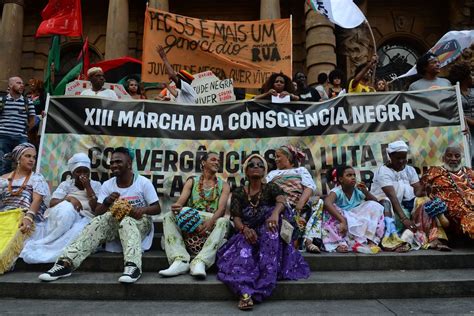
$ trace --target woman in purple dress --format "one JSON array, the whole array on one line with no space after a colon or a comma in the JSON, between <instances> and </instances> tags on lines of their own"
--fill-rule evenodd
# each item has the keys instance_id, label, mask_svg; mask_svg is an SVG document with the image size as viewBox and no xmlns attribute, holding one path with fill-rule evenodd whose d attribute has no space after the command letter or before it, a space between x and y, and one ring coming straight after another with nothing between
<instances>
[{"instance_id":1,"label":"woman in purple dress","mask_svg":"<svg viewBox=\"0 0 474 316\"><path fill-rule=\"evenodd\" d=\"M283 241L279 234L282 217L285 217L285 200L284 193L277 185L270 183L264 185L263 181L267 170L267 165L264 158L255 154L248 157L243 167L249 184L235 189L232 195L231 210L235 227L238 232L219 250L217 259L218 279L225 283L235 293L241 298L238 305L239 309L251 309L253 305L253 300L260 301L269 296L276 286L277 280L295 280L308 277L310 273L309 267L299 252L295 250L293 246Z\"/></svg>"}]
</instances>

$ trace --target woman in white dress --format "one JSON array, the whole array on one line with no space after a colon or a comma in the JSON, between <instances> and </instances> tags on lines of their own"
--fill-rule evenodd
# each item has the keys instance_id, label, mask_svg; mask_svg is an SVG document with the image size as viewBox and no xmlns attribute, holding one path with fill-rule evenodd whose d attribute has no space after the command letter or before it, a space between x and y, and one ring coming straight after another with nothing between
<instances>
[{"instance_id":1,"label":"woman in white dress","mask_svg":"<svg viewBox=\"0 0 474 316\"><path fill-rule=\"evenodd\" d=\"M97 195L100 189L101 183L90 179L90 174L91 162L88 156L83 153L76 153L68 162L68 168L72 174L72 178L70 178L60 184L51 197L50 208L46 211L47 223L46 230L41 239L33 239L28 240L20 256L26 263L45 263L54 262L63 250L82 230L90 221L94 216L94 212L97 202Z\"/></svg>"}]
</instances>

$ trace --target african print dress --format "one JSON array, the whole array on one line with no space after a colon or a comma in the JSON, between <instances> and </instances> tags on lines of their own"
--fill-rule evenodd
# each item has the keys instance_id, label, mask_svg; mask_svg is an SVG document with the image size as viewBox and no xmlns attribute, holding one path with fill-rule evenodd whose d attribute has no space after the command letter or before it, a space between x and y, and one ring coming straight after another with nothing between
<instances>
[{"instance_id":1,"label":"african print dress","mask_svg":"<svg viewBox=\"0 0 474 316\"><path fill-rule=\"evenodd\" d=\"M242 187L238 188L233 192L231 206L232 215L241 218L242 222L257 233L258 237L256 244L250 244L242 233L235 234L229 240L218 252L217 266L218 270L218 279L225 283L236 295L250 294L255 301L260 301L271 295L277 284L277 280L295 280L310 277L310 268L301 255L293 246L283 241L278 232L274 233L268 230L265 222L271 215L276 205L276 197L283 194L280 188L274 184L264 184L259 201L253 201L256 207L252 206L245 191Z\"/></svg>"},{"instance_id":2,"label":"african print dress","mask_svg":"<svg viewBox=\"0 0 474 316\"><path fill-rule=\"evenodd\" d=\"M447 216L450 222L454 223L458 232L465 234L474 240L474 172L471 168L463 167L457 172L450 172L442 167L432 167L422 176L422 182L426 185L426 189L430 198L432 199L437 197L446 203L448 209Z\"/></svg>"},{"instance_id":3,"label":"african print dress","mask_svg":"<svg viewBox=\"0 0 474 316\"><path fill-rule=\"evenodd\" d=\"M266 178L267 182L276 184L283 190L287 198L287 200L293 214L294 219L291 221L296 228L294 238L302 238L302 237L313 240L316 244L320 244L322 236L322 232L321 228L323 203L319 198L311 197L300 213L296 212L294 208L301 196L305 188L310 188L314 193L316 190L316 185L311 175L305 167L298 167L300 168L295 168L279 170L274 170L269 173Z\"/></svg>"}]
</instances>

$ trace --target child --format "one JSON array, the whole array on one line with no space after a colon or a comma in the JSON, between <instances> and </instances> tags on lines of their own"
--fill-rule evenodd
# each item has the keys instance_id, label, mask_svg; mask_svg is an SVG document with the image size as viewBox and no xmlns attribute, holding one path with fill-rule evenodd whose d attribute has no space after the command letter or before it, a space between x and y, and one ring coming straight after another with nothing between
<instances>
[{"instance_id":1,"label":"child","mask_svg":"<svg viewBox=\"0 0 474 316\"><path fill-rule=\"evenodd\" d=\"M339 166L335 168L338 186L334 187L324 201L324 206L329 219L323 222L323 241L326 251L348 252L350 246L354 252L372 253L377 253L381 249L377 246L384 232L384 225L383 206L377 202L376 198L368 191L364 183L360 183L356 184L356 177L354 169L349 166Z\"/></svg>"}]
</instances>

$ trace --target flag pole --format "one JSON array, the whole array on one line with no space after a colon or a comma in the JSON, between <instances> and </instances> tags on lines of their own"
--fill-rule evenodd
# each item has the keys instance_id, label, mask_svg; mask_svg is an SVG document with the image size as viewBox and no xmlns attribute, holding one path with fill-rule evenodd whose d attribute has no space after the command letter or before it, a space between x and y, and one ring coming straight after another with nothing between
<instances>
[{"instance_id":1,"label":"flag pole","mask_svg":"<svg viewBox=\"0 0 474 316\"><path fill-rule=\"evenodd\" d=\"M374 51L373 54L376 54L377 52L377 50L375 38L371 27L369 22L368 21L366 17L364 22L365 22L369 30L371 38L372 38L372 42ZM371 79L372 81L372 86L374 86L375 77L375 73L377 65L378 64L375 64L373 70L373 74ZM371 58L372 55L368 57Z\"/></svg>"}]
</instances>

